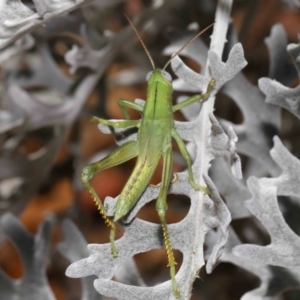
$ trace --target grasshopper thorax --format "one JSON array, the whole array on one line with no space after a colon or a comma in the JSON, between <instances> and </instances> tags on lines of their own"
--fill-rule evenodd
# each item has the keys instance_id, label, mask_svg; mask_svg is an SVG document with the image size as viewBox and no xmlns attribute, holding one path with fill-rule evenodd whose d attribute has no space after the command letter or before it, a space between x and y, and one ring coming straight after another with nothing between
<instances>
[{"instance_id":1,"label":"grasshopper thorax","mask_svg":"<svg viewBox=\"0 0 300 300\"><path fill-rule=\"evenodd\" d=\"M147 78L147 99L143 113L144 119L155 121L156 120L160 120L168 118L170 121L170 127L173 123L172 102L172 96L173 90L172 88L171 75L165 71L157 68L155 68L152 72L148 73Z\"/></svg>"}]
</instances>

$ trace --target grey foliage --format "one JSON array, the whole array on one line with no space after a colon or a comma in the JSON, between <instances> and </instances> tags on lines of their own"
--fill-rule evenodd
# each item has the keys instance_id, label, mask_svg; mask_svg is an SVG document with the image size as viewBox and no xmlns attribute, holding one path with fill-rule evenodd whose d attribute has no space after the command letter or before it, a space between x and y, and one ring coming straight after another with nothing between
<instances>
[{"instance_id":1,"label":"grey foliage","mask_svg":"<svg viewBox=\"0 0 300 300\"><path fill-rule=\"evenodd\" d=\"M286 147L282 143L278 137L274 137L274 146L271 150L270 153L273 159L278 165L282 171L279 177L273 178L262 178L261 181L265 187L276 187L278 195L292 196L299 197L300 191L299 187L300 165L300 161L288 151Z\"/></svg>"},{"instance_id":2,"label":"grey foliage","mask_svg":"<svg viewBox=\"0 0 300 300\"><path fill-rule=\"evenodd\" d=\"M238 138L237 150L259 162L259 168L267 170L275 176L280 174L279 165L283 170L282 174L276 178L266 178L260 180L260 189L257 193L262 201L267 199L262 197L271 186L280 186L284 191L278 191L278 195L299 196L299 182L298 169L299 161L286 150L278 138L274 138L275 148L269 153L271 143L270 132L276 133L280 126L279 109L264 102L264 98L257 88L250 84L242 74L238 74L235 78L225 85L222 91L232 98L242 111L244 118L243 124L236 125L221 119L221 124L227 127L231 126L237 134ZM245 209L244 202L250 195L246 186L235 180L223 164L217 161L212 171L212 176L223 197L226 199L233 218L243 218L251 216L250 212L258 216L262 223L272 228L276 226L277 232L273 231L271 238L277 241L279 234L283 237L281 241L266 247L250 245L241 245L236 247L231 255L238 254L242 256L239 260L235 257L230 261L243 267L248 265L245 260L248 260L249 271L263 278L261 288L243 295L243 299L272 299L266 294L275 295L278 291L272 294L267 288L275 275L265 267L269 264L278 265L288 267L284 260L280 255L281 248L284 256L294 264L294 268L287 271L293 279L286 286L293 285L292 281L296 282L294 286L298 286L297 265L297 244L298 236L293 233L284 222L282 215L273 199L273 204L277 209L268 207L265 203L248 202ZM271 36L266 40L271 56L270 76L287 83L291 83L295 78L295 68L287 61L285 31L278 25L273 28ZM195 91L195 84L197 76L196 72L191 72L186 76L188 72L186 67L181 69L177 67L176 73L181 79L175 82L176 88L183 91ZM296 63L298 55L298 45L288 46L289 51ZM194 107L184 111L185 116L195 116L197 109ZM184 77L194 84L189 85L184 82ZM201 62L206 56L199 56ZM276 90L275 95L281 96ZM229 41L236 40L230 37ZM256 262L255 270L252 268ZM267 83L271 79L265 79ZM252 184L249 188L251 193ZM276 191L274 196L276 201ZM176 61L174 58L174 66ZM207 245L211 246L211 242Z\"/></svg>"},{"instance_id":3,"label":"grey foliage","mask_svg":"<svg viewBox=\"0 0 300 300\"><path fill-rule=\"evenodd\" d=\"M247 201L246 204L247 208L261 221L268 231L271 237L271 244L267 246L245 245L237 246L234 250L235 253L241 256L245 256L252 260L262 264L266 264L295 268L299 268L299 249L300 239L287 225L278 207L276 193L278 189L274 186L266 187L261 181L253 177L248 180L248 186L253 197L252 199Z\"/></svg>"},{"instance_id":4,"label":"grey foliage","mask_svg":"<svg viewBox=\"0 0 300 300\"><path fill-rule=\"evenodd\" d=\"M280 126L280 109L274 106L264 103L264 97L257 87L251 84L241 72L233 78L228 69L230 64L243 67L247 64L243 58L243 51L240 44L230 44L227 46L232 48L228 56L228 66L220 62L214 52L209 51L209 56L216 65L208 67L215 78L216 76L219 87L223 86L224 82L232 79L225 85L221 91L232 99L240 109L243 115L243 123L238 125L224 120L220 120L222 126L226 128L232 127L238 138L238 143L237 148L239 152L257 160L272 174L277 175L278 169L270 157L269 152L270 146L272 142L270 138L270 133L274 132L276 133ZM174 85L175 90L197 92L196 84L197 86L197 79L203 91L203 76L194 72L186 67L179 67L179 58L172 60L172 65L179 79L175 80ZM202 66L206 65L205 61L206 57L203 45L199 48L198 52L202 54L196 59L194 55L196 45L192 46L192 55L188 55L184 52L185 55L195 60ZM196 104L183 110L185 117L193 117L197 111ZM234 31L230 30L228 41L235 43L236 39ZM173 48L169 47L165 53L170 55ZM272 48L272 52L277 53L277 48ZM184 83L185 79L189 83ZM272 53L271 57L276 55Z\"/></svg>"},{"instance_id":5,"label":"grey foliage","mask_svg":"<svg viewBox=\"0 0 300 300\"><path fill-rule=\"evenodd\" d=\"M92 0L65 0L61 1L53 0L34 0L35 8L36 12L25 5L19 0L3 0L0 5L0 49L6 46L11 42L15 41L20 37L38 27L44 24L48 21L60 15L64 14L77 8L86 3L90 2Z\"/></svg>"},{"instance_id":6,"label":"grey foliage","mask_svg":"<svg viewBox=\"0 0 300 300\"><path fill-rule=\"evenodd\" d=\"M259 82L259 86L262 91L267 95L266 100L269 103L275 104L288 110L292 113L299 118L300 116L299 101L300 89L299 87L293 88L288 88L273 80L266 78L261 78Z\"/></svg>"},{"instance_id":7,"label":"grey foliage","mask_svg":"<svg viewBox=\"0 0 300 300\"><path fill-rule=\"evenodd\" d=\"M222 157L228 162L231 167L231 172L234 177L240 179L242 178L240 157L236 154L236 143L238 139L236 135L230 126L226 135L224 131L212 113L210 116L210 120L212 124L212 130L213 132L211 142L212 150L212 154L213 152L215 158Z\"/></svg>"},{"instance_id":8,"label":"grey foliage","mask_svg":"<svg viewBox=\"0 0 300 300\"><path fill-rule=\"evenodd\" d=\"M0 156L1 165L0 178L2 183L1 186L1 207L0 214L2 214L9 209L12 213L18 213L22 211L28 202L35 194L38 188L44 181L47 175L50 170L51 164L64 136L62 134L62 130L59 126L53 137L44 142L43 148L29 156L25 155L17 156L14 150L17 148L21 141L22 134L20 137L12 138L5 143L4 147L1 151L1 158ZM15 128L19 125L17 121L9 124ZM44 166L42 171L40 165ZM3 193L4 189L8 192ZM15 183L20 183L16 185Z\"/></svg>"},{"instance_id":9,"label":"grey foliage","mask_svg":"<svg viewBox=\"0 0 300 300\"><path fill-rule=\"evenodd\" d=\"M73 223L69 220L64 220L62 225L62 229L65 237L64 241L57 245L57 248L60 254L65 257L66 257L71 263L89 256L89 252L87 248L87 243L85 239L80 232ZM145 285L141 277L133 260L129 259L118 269L114 276L119 281L128 284ZM82 284L82 291L81 300L99 300L103 299L99 294L94 288L93 283L96 277L94 276L89 276L81 278Z\"/></svg>"},{"instance_id":10,"label":"grey foliage","mask_svg":"<svg viewBox=\"0 0 300 300\"><path fill-rule=\"evenodd\" d=\"M288 6L294 9L299 9L300 5L299 0L284 0L284 2L286 2Z\"/></svg>"},{"instance_id":11,"label":"grey foliage","mask_svg":"<svg viewBox=\"0 0 300 300\"><path fill-rule=\"evenodd\" d=\"M13 215L7 213L1 217L1 234L3 234L12 241L20 252L24 267L24 276L19 280L10 279L4 272L0 270L0 293L1 299L10 300L16 300L20 299L28 300L41 299L52 300L56 299L51 290L46 275L46 268L49 244L50 240L50 222L46 221L41 224L38 233L33 238ZM75 227L72 222L66 220L62 226L66 239L63 243L59 244L58 248L62 255L71 261L75 261L88 255L86 247L86 243L80 232ZM83 285L82 300L98 300L102 299L93 287L93 277L82 278Z\"/></svg>"},{"instance_id":12,"label":"grey foliage","mask_svg":"<svg viewBox=\"0 0 300 300\"><path fill-rule=\"evenodd\" d=\"M294 64L288 59L287 46L287 37L284 29L281 24L274 24L269 37L265 38L265 42L268 48L270 58L269 77L278 81L283 84L290 84L297 76ZM296 60L296 57L293 58Z\"/></svg>"},{"instance_id":13,"label":"grey foliage","mask_svg":"<svg viewBox=\"0 0 300 300\"><path fill-rule=\"evenodd\" d=\"M49 47L45 43L40 41L36 44L37 50L37 54L36 56L28 54L24 57L22 62L31 66L31 70L32 74L30 77L23 77L19 78L17 72L11 72L11 73L8 79L8 83L16 83L23 88L29 88L33 86L46 87L50 90L54 90L61 93L66 94L70 91L71 87L74 83L74 81L63 73L59 67L55 62L54 58L51 56ZM45 103L54 102L55 98L53 96L54 100L42 101ZM59 102L61 100L56 100Z\"/></svg>"},{"instance_id":14,"label":"grey foliage","mask_svg":"<svg viewBox=\"0 0 300 300\"><path fill-rule=\"evenodd\" d=\"M70 51L66 53L65 58L66 62L70 65L70 71L73 75L79 68L83 67L87 67L96 72L100 60L101 62L101 57L105 55L110 48L110 44L100 50L95 51L90 44L86 32L86 27L82 25L81 30L81 35L84 41L83 47L79 48L78 46L74 45Z\"/></svg>"},{"instance_id":15,"label":"grey foliage","mask_svg":"<svg viewBox=\"0 0 300 300\"><path fill-rule=\"evenodd\" d=\"M19 39L9 47L3 48L5 49L0 50L0 62L2 67L4 68L8 68L12 65L16 64L11 60L12 58L18 61L18 56L19 56L34 45L35 41L31 35L27 34Z\"/></svg>"},{"instance_id":16,"label":"grey foliage","mask_svg":"<svg viewBox=\"0 0 300 300\"><path fill-rule=\"evenodd\" d=\"M289 227L286 223L279 209L277 201L277 195L291 195L289 196L299 195L299 181L298 176L300 163L298 159L292 156L282 144L278 137L274 137L275 146L271 151L272 158L279 164L282 169L282 174L276 178L267 178L257 179L253 177L248 180L248 185L249 189L252 194L253 198L245 203L247 207L262 223L268 231L271 237L271 244L265 247L253 245L243 245L236 247L234 251L239 255L248 257L252 260L263 263L290 268L299 268L298 253L300 239Z\"/></svg>"},{"instance_id":17,"label":"grey foliage","mask_svg":"<svg viewBox=\"0 0 300 300\"><path fill-rule=\"evenodd\" d=\"M238 151L259 161L272 174L278 174L278 169L270 157L269 152L271 142L269 132L277 132L280 124L280 110L276 107L266 104L263 100L263 96L257 87L248 82L244 75L240 74L224 87L223 92L236 102L236 103L243 113L243 123L238 125L227 122L229 121L222 120L221 124L226 127L231 126L237 135L239 140L238 147Z\"/></svg>"},{"instance_id":18,"label":"grey foliage","mask_svg":"<svg viewBox=\"0 0 300 300\"><path fill-rule=\"evenodd\" d=\"M119 51L124 51L123 46L127 44L129 40L135 37L131 27L129 25L118 33L109 32L105 34L100 38L97 33L93 36L97 46L102 45L101 49L94 50L88 38L86 27L82 26L80 31L85 42L83 47L80 48L75 46L68 52L66 53L65 58L70 65L71 74L81 67L87 67L94 71L97 70L96 74L101 74L105 71ZM144 27L151 19L153 14L159 17L165 13L165 11L174 6L180 4L182 0L176 2L168 0L165 0L155 5L155 0L151 7L148 10L141 14L136 23L137 28ZM162 26L163 18L156 25L157 27Z\"/></svg>"},{"instance_id":19,"label":"grey foliage","mask_svg":"<svg viewBox=\"0 0 300 300\"><path fill-rule=\"evenodd\" d=\"M261 266L268 266L266 265L278 266L285 269L273 268L268 268L272 275L269 279L270 283L268 294L274 296L282 290L289 288L298 288L300 284L299 271L299 245L300 239L298 235L293 232L284 219L277 202L277 195L299 195L298 186L299 188L299 181L292 178L297 176L299 166L299 160L290 154L288 150L283 145L279 138L275 136L274 141L274 146L271 152L271 156L281 168L282 172L280 176L276 178L259 178L252 177L248 180L247 184L252 195L251 199L246 201L245 205L248 209L262 224L267 230L271 238L271 242L268 246L248 245L250 244L236 245L233 249L233 254L238 256L244 261L245 259ZM273 278L277 278L281 283L280 287L272 287L272 282ZM280 279L278 278L286 278L287 280Z\"/></svg>"},{"instance_id":20,"label":"grey foliage","mask_svg":"<svg viewBox=\"0 0 300 300\"><path fill-rule=\"evenodd\" d=\"M1 233L11 240L17 248L22 259L24 268L24 275L21 279L15 280L8 277L4 272L0 270L0 295L1 299L10 300L38 300L42 299L49 300L56 300L49 286L46 274L46 269L47 257L50 240L50 222L46 221L40 225L38 233L33 237L20 223L16 217L9 213L7 213L1 217Z\"/></svg>"},{"instance_id":21,"label":"grey foliage","mask_svg":"<svg viewBox=\"0 0 300 300\"><path fill-rule=\"evenodd\" d=\"M224 92L232 97L239 106L243 113L244 121L242 125L233 125L233 127L239 138L237 146L239 151L253 157L252 163L248 163L249 174L258 174L263 175L267 167L273 175L279 175L280 171L279 166L289 172L291 167L296 168L295 160L287 166L286 161L279 163L283 157L287 157L287 151L282 145L278 138L275 139L275 148L268 155L270 144L267 137L272 130L280 127L279 110L274 107L264 104L262 96L256 88L248 83L243 76L239 74L229 85L225 86ZM244 206L244 201L250 197L250 193L244 184L234 179L221 161L217 161L213 166L212 170L212 177L222 195L226 200L233 218L240 218L249 217L250 213ZM268 47L270 54L270 77L288 83L295 79L296 74L294 65L287 59L286 42L287 44L285 31L281 25L274 25L271 31L271 35L265 41ZM287 190L291 191L297 187L295 184L291 185L288 178L285 182L288 186ZM276 181L276 178L266 179L265 184ZM226 121L220 122L225 125L232 125ZM297 177L297 172L292 172L295 176L294 182ZM247 178L247 169L243 171ZM267 121L271 124L261 125ZM264 125L266 131L261 131ZM261 114L261 117L258 112L258 106ZM274 159L270 164L271 156ZM235 92L232 90L239 86ZM277 162L277 167L274 162ZM296 191L293 195L297 194ZM259 161L259 163L254 162Z\"/></svg>"},{"instance_id":22,"label":"grey foliage","mask_svg":"<svg viewBox=\"0 0 300 300\"><path fill-rule=\"evenodd\" d=\"M253 260L249 257L241 256L237 253L236 249L240 249L243 245L231 227L230 227L228 241L222 255L222 262L225 262L233 264L251 273L260 279L260 285L256 288L244 294L241 298L241 300L266 300L277 299L276 296L283 291L286 290L299 287L299 270L296 268L291 269L278 268L269 266L263 261ZM214 244L218 232L210 231L206 237L206 242L207 248L205 254L208 255L211 251L210 245Z\"/></svg>"},{"instance_id":23,"label":"grey foliage","mask_svg":"<svg viewBox=\"0 0 300 300\"><path fill-rule=\"evenodd\" d=\"M290 88L284 85L286 82L281 83L276 81L269 78L261 78L259 81L259 86L261 90L266 96L266 102L274 104L284 108L288 110L292 113L297 117L300 118L299 98L300 94L300 89L299 85L294 88ZM299 78L300 72L299 60L300 48L299 44L290 44L286 47L292 59L294 66L296 68ZM274 51L279 55L282 48L278 50L275 47ZM279 29L277 25L273 31L282 31L282 29ZM281 72L281 76L284 76L285 68ZM294 72L291 72L292 79L295 79L293 75ZM286 83L292 83L289 79Z\"/></svg>"},{"instance_id":24,"label":"grey foliage","mask_svg":"<svg viewBox=\"0 0 300 300\"><path fill-rule=\"evenodd\" d=\"M87 244L84 238L80 232L73 223L69 220L64 220L62 227L63 232L65 237L64 241L57 245L57 249L60 254L65 257L71 262L73 262L88 256L88 252L86 246ZM93 282L95 278L91 276L91 277L82 278L82 291L81 300L101 300L102 298L95 290L93 287Z\"/></svg>"},{"instance_id":25,"label":"grey foliage","mask_svg":"<svg viewBox=\"0 0 300 300\"><path fill-rule=\"evenodd\" d=\"M73 81L64 76L52 58L46 45L39 45L39 50L38 54L42 57L44 64L40 61L32 67L32 72L33 76L28 80L12 80L15 76L12 74L6 83L6 88L3 93L2 111L0 125L0 131L3 137L8 133L13 133L12 137L4 142L1 152L2 168L1 167L0 177L7 185L12 179L19 178L23 182L17 193L11 192L3 201L0 213L2 213L9 208L12 212L17 213L21 211L36 192L45 179L49 172L54 158L70 126L78 115L92 88L90 78L80 84L72 95L68 92ZM53 131L52 135L45 137L39 137L43 147L38 151L30 155L23 154L18 156L15 150L22 142L24 136L29 132L33 130L41 130L46 126L52 127ZM48 87L40 91L33 92L27 92L24 88L36 87L41 85ZM23 197L17 197L21 192ZM26 55L25 60L31 59ZM57 77L57 81L51 79ZM44 166L41 171L40 165ZM8 83L14 81L13 85ZM52 99L56 99L55 103Z\"/></svg>"},{"instance_id":26,"label":"grey foliage","mask_svg":"<svg viewBox=\"0 0 300 300\"><path fill-rule=\"evenodd\" d=\"M224 160L218 160L214 161L210 170L211 176L219 191L222 196L226 201L226 204L231 214L232 219L239 219L249 217L251 216L251 214L244 205L244 201L248 199L251 195L246 185L242 181L235 178L230 171Z\"/></svg>"},{"instance_id":27,"label":"grey foliage","mask_svg":"<svg viewBox=\"0 0 300 300\"><path fill-rule=\"evenodd\" d=\"M267 297L268 289L272 277L272 273L267 266L256 263L248 259L242 258L235 255L231 250L241 244L240 240L235 233L231 227L229 233L228 241L223 252L222 257L222 262L228 262L233 264L250 272L260 278L260 287L248 292L242 296L241 300L270 300L272 299L271 295ZM207 248L205 254L208 255L211 251L210 245L212 245L217 237L217 233L211 230L206 237L206 242Z\"/></svg>"}]
</instances>

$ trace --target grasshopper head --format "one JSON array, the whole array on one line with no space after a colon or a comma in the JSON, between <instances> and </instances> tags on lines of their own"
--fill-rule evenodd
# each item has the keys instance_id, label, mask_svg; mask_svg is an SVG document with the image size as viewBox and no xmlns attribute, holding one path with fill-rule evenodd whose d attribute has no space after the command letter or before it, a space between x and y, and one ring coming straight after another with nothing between
<instances>
[{"instance_id":1,"label":"grasshopper head","mask_svg":"<svg viewBox=\"0 0 300 300\"><path fill-rule=\"evenodd\" d=\"M172 82L172 78L170 74L164 70L160 69L157 68L152 71L149 72L146 77L146 81L149 83L157 81L170 84Z\"/></svg>"}]
</instances>

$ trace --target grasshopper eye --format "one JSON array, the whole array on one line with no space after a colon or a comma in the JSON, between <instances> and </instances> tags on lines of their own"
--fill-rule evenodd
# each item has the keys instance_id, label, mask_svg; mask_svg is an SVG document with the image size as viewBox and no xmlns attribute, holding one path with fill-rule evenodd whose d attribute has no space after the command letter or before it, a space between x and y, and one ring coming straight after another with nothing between
<instances>
[{"instance_id":1,"label":"grasshopper eye","mask_svg":"<svg viewBox=\"0 0 300 300\"><path fill-rule=\"evenodd\" d=\"M148 81L151 76L153 72L154 71L150 71L146 76L146 81Z\"/></svg>"},{"instance_id":2,"label":"grasshopper eye","mask_svg":"<svg viewBox=\"0 0 300 300\"><path fill-rule=\"evenodd\" d=\"M172 81L172 79L171 75L167 72L163 70L162 69L161 73L164 77L166 79L170 82Z\"/></svg>"}]
</instances>

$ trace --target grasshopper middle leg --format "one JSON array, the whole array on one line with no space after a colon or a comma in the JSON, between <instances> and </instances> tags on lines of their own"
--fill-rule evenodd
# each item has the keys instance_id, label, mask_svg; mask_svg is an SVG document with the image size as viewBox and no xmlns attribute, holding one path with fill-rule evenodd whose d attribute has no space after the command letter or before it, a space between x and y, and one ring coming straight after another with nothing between
<instances>
[{"instance_id":1,"label":"grasshopper middle leg","mask_svg":"<svg viewBox=\"0 0 300 300\"><path fill-rule=\"evenodd\" d=\"M175 129L173 129L171 133L173 138L175 139L179 147L179 149L182 155L186 161L187 162L188 172L188 179L192 187L196 190L200 190L205 194L209 194L209 191L207 187L199 185L194 181L194 177L192 167L191 159L188 151L183 141Z\"/></svg>"}]
</instances>

